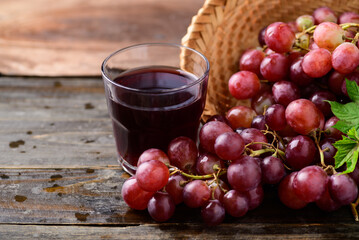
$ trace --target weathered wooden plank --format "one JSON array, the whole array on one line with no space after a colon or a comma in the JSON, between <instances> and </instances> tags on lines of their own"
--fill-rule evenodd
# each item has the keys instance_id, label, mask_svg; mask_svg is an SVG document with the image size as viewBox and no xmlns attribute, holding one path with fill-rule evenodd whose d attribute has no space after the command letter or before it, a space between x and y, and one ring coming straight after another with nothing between
<instances>
[{"instance_id":1,"label":"weathered wooden plank","mask_svg":"<svg viewBox=\"0 0 359 240\"><path fill-rule=\"evenodd\" d=\"M181 225L177 224L149 224L138 226L95 227L79 226L52 226L30 225L0 225L0 236L4 239L20 240L29 239L49 240L68 239L76 240L121 239L149 239L153 240L158 239L249 239L253 240L258 239L264 240L281 239L358 239L358 228L352 228L346 225L325 225L309 224L298 227L298 225L280 225L268 223L264 225L260 224L228 224L210 228L203 227L203 225L195 224L185 224Z\"/></svg>"},{"instance_id":2,"label":"weathered wooden plank","mask_svg":"<svg viewBox=\"0 0 359 240\"><path fill-rule=\"evenodd\" d=\"M128 176L118 167L93 167L89 168L65 168L61 169L43 168L25 169L17 168L0 168L0 216L0 223L5 224L11 223L16 224L48 224L103 225L118 225L123 226L132 225L155 224L146 211L139 211L131 210L122 199L120 192L123 183ZM234 218L227 215L224 225L240 227L244 224L258 224L262 229L273 224L283 228L281 229L293 233L299 233L297 228L304 228L308 226L326 225L330 229L326 231L336 232L335 227L340 232L343 226L359 230L358 226L353 219L349 207L344 207L334 213L326 213L319 210L315 205L311 204L304 209L298 211L290 210L280 203L274 188L265 188L265 202L258 208L248 213L242 218ZM190 209L182 204L177 206L174 217L167 223L160 224L160 228L177 224L185 224L181 227L193 224L201 225L200 209ZM259 231L253 228L251 232Z\"/></svg>"},{"instance_id":3,"label":"weathered wooden plank","mask_svg":"<svg viewBox=\"0 0 359 240\"><path fill-rule=\"evenodd\" d=\"M53 166L58 165L77 165L96 166L117 164L111 121L108 115L102 80L97 78L14 78L0 77L0 165L4 166L43 165Z\"/></svg>"},{"instance_id":4,"label":"weathered wooden plank","mask_svg":"<svg viewBox=\"0 0 359 240\"><path fill-rule=\"evenodd\" d=\"M203 0L170 0L166 1L150 0L121 1L103 0L70 0L54 1L50 3L46 0L1 0L0 5L0 73L14 75L61 76L98 76L100 72L100 65L104 58L112 52L123 47L137 43L150 42L171 42L180 43L192 18L203 4Z\"/></svg>"}]
</instances>

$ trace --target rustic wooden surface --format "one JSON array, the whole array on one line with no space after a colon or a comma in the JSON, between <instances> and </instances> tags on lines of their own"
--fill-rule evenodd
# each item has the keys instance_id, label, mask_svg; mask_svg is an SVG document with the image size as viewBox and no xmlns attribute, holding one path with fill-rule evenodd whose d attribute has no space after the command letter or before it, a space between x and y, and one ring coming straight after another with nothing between
<instances>
[{"instance_id":1,"label":"rustic wooden surface","mask_svg":"<svg viewBox=\"0 0 359 240\"><path fill-rule=\"evenodd\" d=\"M204 0L119 0L115 1L111 0L63 0L59 1L37 0L1 0L0 5L0 73L10 75L63 76L100 76L100 65L105 57L116 50L129 45L146 42L171 42L180 43L182 36L184 36L192 18L203 4Z\"/></svg>"},{"instance_id":2,"label":"rustic wooden surface","mask_svg":"<svg viewBox=\"0 0 359 240\"><path fill-rule=\"evenodd\" d=\"M179 239L271 239L275 238L288 239L358 239L359 227L354 221L349 208L345 207L333 213L324 213L313 204L300 211L290 210L280 203L273 188L266 188L265 201L259 208L248 213L245 217L236 219L228 216L223 224L217 227L208 228L202 224L199 211L188 208L182 205L178 206L174 216L169 222L159 224L152 220L146 211L135 211L127 207L121 197L120 190L124 181L129 176L117 165L114 141L111 131L111 124L108 117L101 78L68 78L0 77L0 233L1 239Z\"/></svg>"}]
</instances>

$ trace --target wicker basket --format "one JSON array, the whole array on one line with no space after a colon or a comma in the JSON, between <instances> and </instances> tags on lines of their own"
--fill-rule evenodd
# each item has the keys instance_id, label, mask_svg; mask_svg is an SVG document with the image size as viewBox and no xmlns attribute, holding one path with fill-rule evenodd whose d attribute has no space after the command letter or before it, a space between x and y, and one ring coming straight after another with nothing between
<instances>
[{"instance_id":1,"label":"wicker basket","mask_svg":"<svg viewBox=\"0 0 359 240\"><path fill-rule=\"evenodd\" d=\"M259 46L257 39L260 29L275 21L281 21L286 22L293 21L299 16L305 14L311 14L317 8L323 6L327 6L334 10L338 15L343 12L348 11L359 12L359 0L316 0L318 1L307 0L206 0L203 6L193 18L187 33L182 40L182 44L195 49L203 53L209 60L211 69L210 74L206 107L203 116L204 121L210 116L216 114L223 114L231 107L235 105L245 105L250 103L247 101L240 101L236 100L230 95L227 84L230 76L238 70L238 62L241 54L248 48Z\"/></svg>"}]
</instances>

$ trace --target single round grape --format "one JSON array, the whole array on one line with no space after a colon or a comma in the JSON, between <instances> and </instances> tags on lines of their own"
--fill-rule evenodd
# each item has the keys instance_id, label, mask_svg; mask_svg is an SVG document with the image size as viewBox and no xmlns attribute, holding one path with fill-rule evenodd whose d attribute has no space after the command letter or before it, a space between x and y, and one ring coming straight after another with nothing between
<instances>
[{"instance_id":1,"label":"single round grape","mask_svg":"<svg viewBox=\"0 0 359 240\"><path fill-rule=\"evenodd\" d=\"M146 162L152 160L157 160L162 162L166 165L169 165L170 163L168 156L162 150L154 148L152 148L144 151L140 156L138 160L137 166L138 166L144 162Z\"/></svg>"},{"instance_id":2,"label":"single round grape","mask_svg":"<svg viewBox=\"0 0 359 240\"><path fill-rule=\"evenodd\" d=\"M217 183L217 181L213 181L209 186L211 193L214 199L218 199L221 202L223 202L223 198L226 192L228 192L230 189L227 184L223 181L219 179Z\"/></svg>"},{"instance_id":3,"label":"single round grape","mask_svg":"<svg viewBox=\"0 0 359 240\"><path fill-rule=\"evenodd\" d=\"M359 168L358 163L354 169L354 171L348 174L354 181L358 186L359 182Z\"/></svg>"},{"instance_id":4,"label":"single round grape","mask_svg":"<svg viewBox=\"0 0 359 240\"><path fill-rule=\"evenodd\" d=\"M196 165L196 169L198 174L200 175L204 175L216 173L219 170L215 170L214 167L216 164L218 168L223 168L225 167L224 163L220 158L215 155L208 152L204 152L206 153L201 153L197 160Z\"/></svg>"},{"instance_id":5,"label":"single round grape","mask_svg":"<svg viewBox=\"0 0 359 240\"><path fill-rule=\"evenodd\" d=\"M279 104L275 104L267 108L265 115L265 122L269 127L271 129L276 131L283 130L286 126L287 125L285 115L285 108L283 105Z\"/></svg>"},{"instance_id":6,"label":"single round grape","mask_svg":"<svg viewBox=\"0 0 359 240\"><path fill-rule=\"evenodd\" d=\"M242 130L240 134L244 141L245 145L246 145L252 142L256 142L267 143L267 139L263 133L259 130L254 128L247 128L247 129ZM248 147L253 150L258 150L262 149L262 144L258 143L259 144L253 144L249 146Z\"/></svg>"},{"instance_id":7,"label":"single round grape","mask_svg":"<svg viewBox=\"0 0 359 240\"><path fill-rule=\"evenodd\" d=\"M183 190L183 200L186 205L191 208L197 208L202 206L206 204L210 198L211 194L209 188L205 182L201 180L194 180L188 183L187 183Z\"/></svg>"},{"instance_id":8,"label":"single round grape","mask_svg":"<svg viewBox=\"0 0 359 240\"><path fill-rule=\"evenodd\" d=\"M309 84L313 82L314 79L310 77L304 72L301 63L302 65L303 57L299 58L295 61L292 64L290 68L290 80L295 84L300 87L304 87L309 85Z\"/></svg>"},{"instance_id":9,"label":"single round grape","mask_svg":"<svg viewBox=\"0 0 359 240\"><path fill-rule=\"evenodd\" d=\"M332 65L335 70L343 74L348 74L355 70L358 67L359 63L359 50L357 46L353 44L348 42L345 42L341 44L336 48L335 49L332 54Z\"/></svg>"},{"instance_id":10,"label":"single round grape","mask_svg":"<svg viewBox=\"0 0 359 240\"><path fill-rule=\"evenodd\" d=\"M242 71L246 70L254 73L259 77L261 76L260 71L260 65L265 56L264 52L260 50L256 49L250 49L243 53L243 54L240 59L239 64L239 69Z\"/></svg>"},{"instance_id":11,"label":"single round grape","mask_svg":"<svg viewBox=\"0 0 359 240\"><path fill-rule=\"evenodd\" d=\"M315 20L315 24L317 25L323 22L332 22L337 23L337 17L333 10L328 7L322 7L315 9L315 11L313 12L313 16Z\"/></svg>"},{"instance_id":12,"label":"single round grape","mask_svg":"<svg viewBox=\"0 0 359 240\"><path fill-rule=\"evenodd\" d=\"M228 83L230 94L237 99L246 99L251 98L257 94L259 92L260 88L260 83L259 79L255 73L248 71L239 71L231 76Z\"/></svg>"},{"instance_id":13,"label":"single round grape","mask_svg":"<svg viewBox=\"0 0 359 240\"><path fill-rule=\"evenodd\" d=\"M324 138L320 143L320 147L323 151L324 159L326 165L330 165L334 166L335 164L335 162L334 157L337 151L337 150L333 145L333 144L336 140L332 138Z\"/></svg>"},{"instance_id":14,"label":"single round grape","mask_svg":"<svg viewBox=\"0 0 359 240\"><path fill-rule=\"evenodd\" d=\"M234 129L241 127L247 128L251 126L251 123L254 117L255 115L256 117L256 112L252 109L246 106L236 106L229 109L229 110L226 115L226 117L230 123L231 127Z\"/></svg>"},{"instance_id":15,"label":"single round grape","mask_svg":"<svg viewBox=\"0 0 359 240\"><path fill-rule=\"evenodd\" d=\"M293 137L287 145L287 147L285 151L286 161L290 167L296 170L299 170L305 167L310 165L314 160L317 152L315 144L312 139L306 136L300 135Z\"/></svg>"},{"instance_id":16,"label":"single round grape","mask_svg":"<svg viewBox=\"0 0 359 240\"><path fill-rule=\"evenodd\" d=\"M225 194L223 198L223 202L225 209L227 213L234 217L241 217L245 215L248 211L249 210L248 201L246 194L239 191L234 190L230 190Z\"/></svg>"},{"instance_id":17,"label":"single round grape","mask_svg":"<svg viewBox=\"0 0 359 240\"><path fill-rule=\"evenodd\" d=\"M260 46L264 47L262 46L266 45L265 40L265 34L267 27L268 26L263 27L259 32L258 37L258 41L260 45Z\"/></svg>"},{"instance_id":18,"label":"single round grape","mask_svg":"<svg viewBox=\"0 0 359 240\"><path fill-rule=\"evenodd\" d=\"M295 21L291 21L286 23L290 28L293 32L294 33L298 33L298 31L297 26Z\"/></svg>"},{"instance_id":19,"label":"single round grape","mask_svg":"<svg viewBox=\"0 0 359 240\"><path fill-rule=\"evenodd\" d=\"M293 188L296 195L302 200L306 202L313 202L318 200L324 193L327 186L328 178L327 174L323 169L318 166L307 166L299 171L293 181Z\"/></svg>"},{"instance_id":20,"label":"single round grape","mask_svg":"<svg viewBox=\"0 0 359 240\"><path fill-rule=\"evenodd\" d=\"M322 210L325 211L330 212L338 210L341 206L342 205L337 202L338 201L334 201L330 195L328 188L329 187L327 187L324 193L321 197L320 199L319 199L315 202L318 207Z\"/></svg>"},{"instance_id":21,"label":"single round grape","mask_svg":"<svg viewBox=\"0 0 359 240\"><path fill-rule=\"evenodd\" d=\"M339 24L348 23L359 23L359 14L352 12L346 12L342 13L339 17L338 22Z\"/></svg>"},{"instance_id":22,"label":"single round grape","mask_svg":"<svg viewBox=\"0 0 359 240\"><path fill-rule=\"evenodd\" d=\"M358 195L358 187L352 178L350 177L346 174L336 174L329 177L329 182L328 184L329 192L332 198L340 204L342 205L346 205L351 203L355 201Z\"/></svg>"},{"instance_id":23,"label":"single round grape","mask_svg":"<svg viewBox=\"0 0 359 240\"><path fill-rule=\"evenodd\" d=\"M175 204L173 200L169 194L165 192L156 192L153 197L149 200L147 208L149 213L152 218L153 219L158 222L163 222L169 220L173 215L175 211Z\"/></svg>"},{"instance_id":24,"label":"single round grape","mask_svg":"<svg viewBox=\"0 0 359 240\"><path fill-rule=\"evenodd\" d=\"M246 192L244 191L249 191L255 188L260 184L261 180L261 169L257 161L253 157L247 156L243 156L237 160L232 162L229 166L227 171L227 175L228 181L232 188L236 190Z\"/></svg>"},{"instance_id":25,"label":"single round grape","mask_svg":"<svg viewBox=\"0 0 359 240\"><path fill-rule=\"evenodd\" d=\"M255 128L259 130L266 130L266 128L265 123L266 125L265 116L263 115L258 115L254 117L252 122L251 124L251 128Z\"/></svg>"},{"instance_id":26,"label":"single round grape","mask_svg":"<svg viewBox=\"0 0 359 240\"><path fill-rule=\"evenodd\" d=\"M167 184L165 187L166 192L171 196L173 200L176 205L182 202L183 202L183 191L185 184L187 180L184 176L179 173L177 173L170 176Z\"/></svg>"},{"instance_id":27,"label":"single round grape","mask_svg":"<svg viewBox=\"0 0 359 240\"><path fill-rule=\"evenodd\" d=\"M314 41L313 39L311 42L310 40L309 47L308 46L309 50L314 50L319 48L319 47Z\"/></svg>"},{"instance_id":28,"label":"single round grape","mask_svg":"<svg viewBox=\"0 0 359 240\"><path fill-rule=\"evenodd\" d=\"M264 79L266 79L272 82L275 82L281 80L286 79L289 72L289 68L290 66L288 58L284 55L279 53L272 53L264 58L260 66L260 71Z\"/></svg>"},{"instance_id":29,"label":"single round grape","mask_svg":"<svg viewBox=\"0 0 359 240\"><path fill-rule=\"evenodd\" d=\"M244 151L244 147L245 147L243 138L238 133L234 132L227 132L218 136L215 141L214 148L217 155L221 158L225 160L234 160L240 157Z\"/></svg>"},{"instance_id":30,"label":"single round grape","mask_svg":"<svg viewBox=\"0 0 359 240\"><path fill-rule=\"evenodd\" d=\"M212 121L219 121L224 123L228 125L230 124L225 116L223 115L215 114L217 115L214 115L207 119L206 123Z\"/></svg>"},{"instance_id":31,"label":"single round grape","mask_svg":"<svg viewBox=\"0 0 359 240\"><path fill-rule=\"evenodd\" d=\"M275 102L280 104L284 106L286 106L291 102L295 100L300 98L300 91L298 87L293 83L288 81L277 81L272 87L272 91Z\"/></svg>"},{"instance_id":32,"label":"single round grape","mask_svg":"<svg viewBox=\"0 0 359 240\"><path fill-rule=\"evenodd\" d=\"M302 66L304 73L313 78L317 78L321 77L325 75L332 69L331 58L331 54L327 49L321 48L317 48L319 49L312 50L305 55L302 62Z\"/></svg>"},{"instance_id":33,"label":"single round grape","mask_svg":"<svg viewBox=\"0 0 359 240\"><path fill-rule=\"evenodd\" d=\"M167 153L171 163L173 165L184 171L189 171L194 168L197 158L198 154L198 150L195 142L191 139L187 137L182 136L174 139L169 143Z\"/></svg>"},{"instance_id":34,"label":"single round grape","mask_svg":"<svg viewBox=\"0 0 359 240\"><path fill-rule=\"evenodd\" d=\"M355 81L358 86L359 86L359 72L357 71L355 71L345 76L345 78L346 78L351 81ZM348 96L346 85L346 81L343 81L342 84L341 89L343 94L347 96Z\"/></svg>"},{"instance_id":35,"label":"single round grape","mask_svg":"<svg viewBox=\"0 0 359 240\"><path fill-rule=\"evenodd\" d=\"M333 71L330 75L328 81L329 86L329 90L336 95L343 95L342 90L341 91L343 80L344 82L345 75L340 73L336 71Z\"/></svg>"},{"instance_id":36,"label":"single round grape","mask_svg":"<svg viewBox=\"0 0 359 240\"><path fill-rule=\"evenodd\" d=\"M218 225L223 222L223 221L225 217L225 209L221 202L216 199L212 200L210 200L206 205L202 207L201 211L201 215L203 220L207 226L214 226Z\"/></svg>"},{"instance_id":37,"label":"single round grape","mask_svg":"<svg viewBox=\"0 0 359 240\"><path fill-rule=\"evenodd\" d=\"M330 22L323 22L318 25L314 31L313 36L315 42L320 48L324 48L330 51L332 51L338 46L342 43L344 42L344 31L338 24Z\"/></svg>"},{"instance_id":38,"label":"single round grape","mask_svg":"<svg viewBox=\"0 0 359 240\"><path fill-rule=\"evenodd\" d=\"M288 24L281 22L274 22L267 27L265 34L265 41L268 47L273 50L279 53L283 53L288 52L291 50L293 45L295 41L295 34L292 30Z\"/></svg>"},{"instance_id":39,"label":"single round grape","mask_svg":"<svg viewBox=\"0 0 359 240\"><path fill-rule=\"evenodd\" d=\"M207 151L213 153L215 153L214 146L215 141L217 137L223 133L228 132L233 132L233 130L231 127L224 123L219 121L212 121L203 125L199 133L200 146Z\"/></svg>"},{"instance_id":40,"label":"single round grape","mask_svg":"<svg viewBox=\"0 0 359 240\"><path fill-rule=\"evenodd\" d=\"M337 129L333 128L333 127L339 120L336 116L332 116L334 117L329 118L326 122L324 127L325 133L326 136L338 140L342 139L342 136L345 134L343 133Z\"/></svg>"},{"instance_id":41,"label":"single round grape","mask_svg":"<svg viewBox=\"0 0 359 240\"><path fill-rule=\"evenodd\" d=\"M272 156L268 156L263 159L261 163L262 181L266 184L276 184L280 182L281 180L285 175L285 170L284 166L282 162L279 158Z\"/></svg>"},{"instance_id":42,"label":"single round grape","mask_svg":"<svg viewBox=\"0 0 359 240\"><path fill-rule=\"evenodd\" d=\"M332 115L331 107L329 103L326 101L336 101L336 96L330 92L328 91L317 91L319 92L315 92L309 99L310 101L314 103L319 110L323 113L325 117L328 117Z\"/></svg>"},{"instance_id":43,"label":"single round grape","mask_svg":"<svg viewBox=\"0 0 359 240\"><path fill-rule=\"evenodd\" d=\"M136 179L139 186L144 190L149 192L153 192L157 191L161 189L167 184L169 177L169 171L167 167L164 163L157 160L151 160L146 162L145 162L138 166L136 173Z\"/></svg>"},{"instance_id":44,"label":"single round grape","mask_svg":"<svg viewBox=\"0 0 359 240\"><path fill-rule=\"evenodd\" d=\"M280 199L283 204L292 209L299 209L304 208L307 204L307 203L299 198L298 197L295 193L293 187L293 181L296 176L298 172L292 172L292 173L283 178L283 179L280 183L278 189L278 194Z\"/></svg>"},{"instance_id":45,"label":"single round grape","mask_svg":"<svg viewBox=\"0 0 359 240\"><path fill-rule=\"evenodd\" d=\"M264 197L264 193L263 189L261 185L258 185L257 188L255 188L251 190L246 192L246 194L248 201L248 210L252 210L258 207L263 201Z\"/></svg>"},{"instance_id":46,"label":"single round grape","mask_svg":"<svg viewBox=\"0 0 359 240\"><path fill-rule=\"evenodd\" d=\"M135 177L131 177L125 181L122 187L121 192L122 197L128 206L134 209L139 210L143 210L147 208L147 205L149 201L154 194L154 192L150 192L146 191L139 187L139 186Z\"/></svg>"},{"instance_id":47,"label":"single round grape","mask_svg":"<svg viewBox=\"0 0 359 240\"><path fill-rule=\"evenodd\" d=\"M302 31L307 29L313 26L315 21L314 17L311 15L300 15L296 20L296 24L297 30L301 32Z\"/></svg>"},{"instance_id":48,"label":"single round grape","mask_svg":"<svg viewBox=\"0 0 359 240\"><path fill-rule=\"evenodd\" d=\"M296 61L304 56L304 53L299 51L292 51L288 53L288 58L290 65L290 66Z\"/></svg>"},{"instance_id":49,"label":"single round grape","mask_svg":"<svg viewBox=\"0 0 359 240\"><path fill-rule=\"evenodd\" d=\"M290 103L287 107L285 113L286 120L289 125L293 128L293 130L303 135L306 135L315 130L320 126L320 122L321 118L319 111L315 104L310 101L306 99L297 99Z\"/></svg>"},{"instance_id":50,"label":"single round grape","mask_svg":"<svg viewBox=\"0 0 359 240\"><path fill-rule=\"evenodd\" d=\"M259 94L258 94L252 98L251 105L252 108L257 114L262 115L263 113L265 108L269 107L275 103L272 93L272 91L265 91Z\"/></svg>"}]
</instances>

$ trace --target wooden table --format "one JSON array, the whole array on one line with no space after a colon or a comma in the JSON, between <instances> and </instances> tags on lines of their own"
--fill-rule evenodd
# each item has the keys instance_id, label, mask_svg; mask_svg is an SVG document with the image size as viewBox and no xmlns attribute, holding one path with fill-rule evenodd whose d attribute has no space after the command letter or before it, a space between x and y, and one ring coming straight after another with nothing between
<instances>
[{"instance_id":1,"label":"wooden table","mask_svg":"<svg viewBox=\"0 0 359 240\"><path fill-rule=\"evenodd\" d=\"M114 49L130 44L158 38L162 41L179 42L191 19L203 2L199 0L174 0L165 2L152 0L124 1L58 1L49 6L49 0L19 1L3 0L0 5L0 60L0 121L0 239L185 239L352 239L359 238L359 225L354 221L348 206L333 213L324 213L312 204L300 211L289 210L279 202L274 188L267 187L264 202L259 208L238 219L228 217L220 226L208 228L202 224L198 208L194 210L181 205L177 207L174 217L168 222L159 224L152 220L146 211L131 210L123 201L120 192L122 184L129 176L118 166L111 124L107 112L102 80L99 76L99 62ZM123 29L114 32L106 23L114 24L116 19ZM146 21L138 17L137 13L149 17ZM148 31L148 24L152 24L154 32ZM170 31L175 26L181 31ZM167 19L168 26L161 28ZM155 24L162 21L162 25Z\"/></svg>"}]
</instances>

